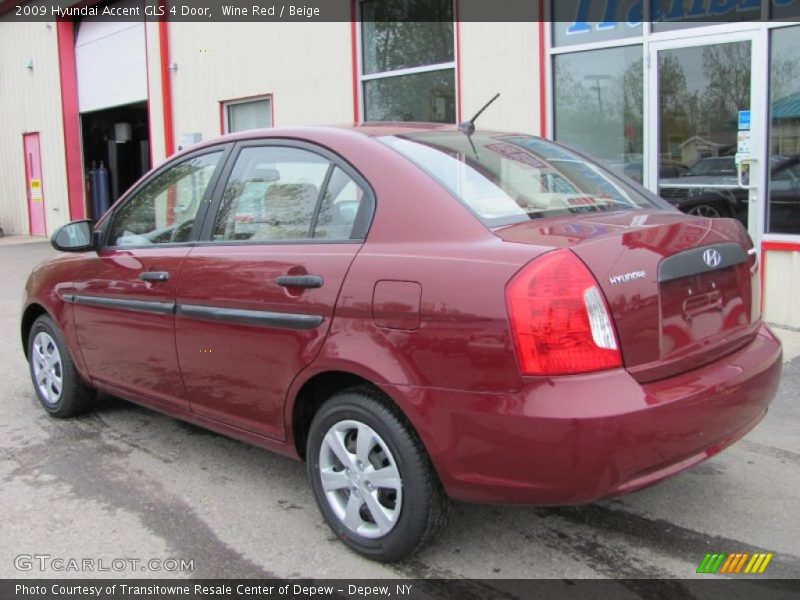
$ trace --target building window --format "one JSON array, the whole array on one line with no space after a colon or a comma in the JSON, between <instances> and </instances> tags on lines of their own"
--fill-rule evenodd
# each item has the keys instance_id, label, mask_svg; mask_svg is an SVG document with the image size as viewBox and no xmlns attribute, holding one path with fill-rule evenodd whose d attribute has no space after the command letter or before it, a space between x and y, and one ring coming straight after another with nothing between
<instances>
[{"instance_id":1,"label":"building window","mask_svg":"<svg viewBox=\"0 0 800 600\"><path fill-rule=\"evenodd\" d=\"M623 47L555 55L553 66L554 92L554 139L572 145L604 161L611 167L641 182L643 167L643 65L642 46L635 45Z\"/></svg>"},{"instance_id":2,"label":"building window","mask_svg":"<svg viewBox=\"0 0 800 600\"><path fill-rule=\"evenodd\" d=\"M800 27L789 27L771 31L770 76L770 161L767 233L800 234L800 83L796 75L800 66Z\"/></svg>"},{"instance_id":3,"label":"building window","mask_svg":"<svg viewBox=\"0 0 800 600\"><path fill-rule=\"evenodd\" d=\"M453 18L453 0L433 0L423 3L406 0L364 0L360 3L361 19L361 80L364 121L409 121L456 122L454 27Z\"/></svg>"},{"instance_id":4,"label":"building window","mask_svg":"<svg viewBox=\"0 0 800 600\"><path fill-rule=\"evenodd\" d=\"M227 101L223 103L224 111L224 133L230 133L254 129L272 127L272 103L271 96L244 100Z\"/></svg>"}]
</instances>

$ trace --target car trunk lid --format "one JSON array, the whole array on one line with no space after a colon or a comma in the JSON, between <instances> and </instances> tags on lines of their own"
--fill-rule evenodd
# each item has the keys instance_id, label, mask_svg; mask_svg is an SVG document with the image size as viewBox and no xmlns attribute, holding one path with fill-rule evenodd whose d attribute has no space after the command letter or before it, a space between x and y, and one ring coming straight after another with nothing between
<instances>
[{"instance_id":1,"label":"car trunk lid","mask_svg":"<svg viewBox=\"0 0 800 600\"><path fill-rule=\"evenodd\" d=\"M664 378L701 366L743 346L755 335L759 320L756 275L749 252L751 244L743 226L731 219L703 219L666 211L629 211L613 213L531 221L498 229L494 232L505 241L557 247L569 247L592 271L606 297L615 324L625 366L636 379L643 382Z\"/></svg>"}]
</instances>

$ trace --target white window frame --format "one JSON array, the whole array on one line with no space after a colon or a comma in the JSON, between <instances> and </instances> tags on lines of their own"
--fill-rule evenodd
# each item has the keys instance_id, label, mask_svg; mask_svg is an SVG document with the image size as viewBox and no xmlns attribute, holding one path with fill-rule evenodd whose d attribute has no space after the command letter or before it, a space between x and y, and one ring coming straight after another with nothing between
<instances>
[{"instance_id":1,"label":"white window frame","mask_svg":"<svg viewBox=\"0 0 800 600\"><path fill-rule=\"evenodd\" d=\"M366 111L364 92L364 82L372 80L422 73L452 69L454 73L455 95L455 112L456 116L460 115L460 105L461 99L458 91L460 87L458 63L459 57L458 31L459 25L457 19L458 11L457 0L453 0L453 13L454 17L453 28L453 52L454 60L435 64L400 69L369 74L364 74L363 61L363 24L360 17L362 13L361 5L364 0L357 0L355 17L357 25L356 45L357 75L357 98L359 110L359 121L364 123Z\"/></svg>"},{"instance_id":2,"label":"white window frame","mask_svg":"<svg viewBox=\"0 0 800 600\"><path fill-rule=\"evenodd\" d=\"M270 123L269 128L275 127L274 116L274 101L272 93L220 101L222 116L223 134L231 133L230 128L230 114L229 107L242 104L246 104L264 101L268 101L268 105L270 118Z\"/></svg>"},{"instance_id":3,"label":"white window frame","mask_svg":"<svg viewBox=\"0 0 800 600\"><path fill-rule=\"evenodd\" d=\"M752 78L758 72L764 72L768 83L769 75L769 34L771 30L784 27L798 26L798 22L778 21L732 22L658 32L654 32L649 18L649 2L644 3L646 14L643 22L641 35L566 46L554 46L551 16L551 0L546 0L545 5L545 34L546 132L541 133L550 139L554 139L554 57L563 54L628 46L640 45L644 67L643 72L643 145L644 185L651 190L657 187L657 169L653 160L653 137L657 135L657 113L656 99L652 97L654 68L650 63L652 53L666 42L685 40L687 45L692 45L692 39L701 45L700 37L714 36L725 42L726 33L730 41L735 41L747 33L753 33L753 65L762 65L757 71L754 67ZM761 199L751 210L749 217L754 225L748 228L760 252L760 241L798 241L800 234L766 234L766 208L768 190L765 170L761 175L760 189ZM769 136L765 133L759 141L759 156L766 156L768 152ZM770 0L762 0L762 15L769 15ZM761 110L768 122L768 106ZM759 161L758 169L767 169L763 161ZM768 98L759 100L768 103Z\"/></svg>"}]
</instances>

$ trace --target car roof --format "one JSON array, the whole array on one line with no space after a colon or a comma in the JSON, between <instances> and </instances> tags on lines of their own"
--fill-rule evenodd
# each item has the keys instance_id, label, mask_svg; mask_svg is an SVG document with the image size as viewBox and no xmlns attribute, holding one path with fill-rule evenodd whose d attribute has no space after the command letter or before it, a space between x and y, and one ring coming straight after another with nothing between
<instances>
[{"instance_id":1,"label":"car roof","mask_svg":"<svg viewBox=\"0 0 800 600\"><path fill-rule=\"evenodd\" d=\"M321 133L332 130L348 130L365 135L369 137L396 135L437 131L456 131L457 127L451 124L412 122L367 122L363 123L343 124L289 127L284 127L253 129L230 134L226 134L208 141L208 143L218 143L222 141L235 141L278 136L285 132L297 133L303 131L309 133Z\"/></svg>"},{"instance_id":2,"label":"car roof","mask_svg":"<svg viewBox=\"0 0 800 600\"><path fill-rule=\"evenodd\" d=\"M416 122L367 122L359 123L253 129L220 136L189 146L169 157L171 159L208 147L226 143L273 138L287 138L319 140L336 133L342 133L370 138L374 137L403 135L427 133L453 133L459 131L457 125L451 124ZM513 132L502 132L490 129L476 129L475 133L492 134L510 134Z\"/></svg>"}]
</instances>

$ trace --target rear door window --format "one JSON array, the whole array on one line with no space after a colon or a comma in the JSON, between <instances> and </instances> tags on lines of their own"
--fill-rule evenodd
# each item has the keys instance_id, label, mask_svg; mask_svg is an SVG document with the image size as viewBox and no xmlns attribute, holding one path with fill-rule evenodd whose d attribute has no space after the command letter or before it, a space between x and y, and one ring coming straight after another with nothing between
<instances>
[{"instance_id":1,"label":"rear door window","mask_svg":"<svg viewBox=\"0 0 800 600\"><path fill-rule=\"evenodd\" d=\"M346 172L327 158L303 148L270 145L244 147L239 154L226 184L210 238L215 242L245 241L261 243L315 239L328 240L349 240L364 193Z\"/></svg>"},{"instance_id":2,"label":"rear door window","mask_svg":"<svg viewBox=\"0 0 800 600\"><path fill-rule=\"evenodd\" d=\"M315 224L313 235L314 239L349 239L352 231L355 220L364 197L364 192L341 168L335 167L330 178L322 200Z\"/></svg>"}]
</instances>

